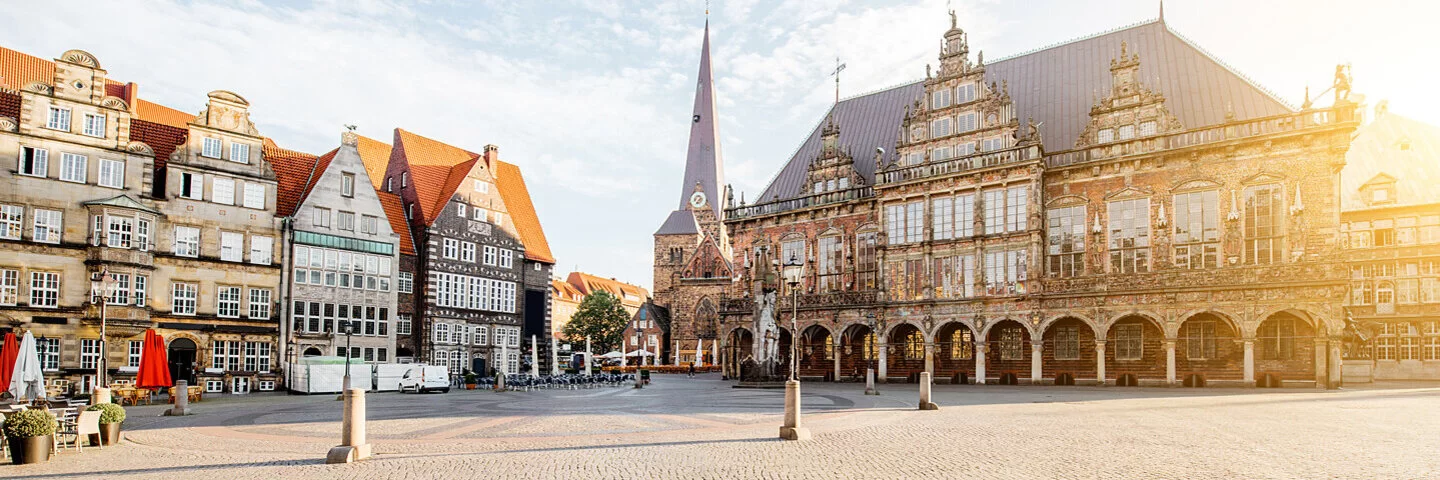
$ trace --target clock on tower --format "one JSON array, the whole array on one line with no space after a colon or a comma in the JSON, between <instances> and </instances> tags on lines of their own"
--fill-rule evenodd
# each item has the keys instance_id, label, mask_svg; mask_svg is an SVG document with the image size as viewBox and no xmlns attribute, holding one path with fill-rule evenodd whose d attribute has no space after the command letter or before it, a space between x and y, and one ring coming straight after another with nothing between
<instances>
[{"instance_id":1,"label":"clock on tower","mask_svg":"<svg viewBox=\"0 0 1440 480\"><path fill-rule=\"evenodd\" d=\"M689 200L690 205L695 208L703 208L706 204L707 199L705 193L700 191L697 191L692 194Z\"/></svg>"}]
</instances>

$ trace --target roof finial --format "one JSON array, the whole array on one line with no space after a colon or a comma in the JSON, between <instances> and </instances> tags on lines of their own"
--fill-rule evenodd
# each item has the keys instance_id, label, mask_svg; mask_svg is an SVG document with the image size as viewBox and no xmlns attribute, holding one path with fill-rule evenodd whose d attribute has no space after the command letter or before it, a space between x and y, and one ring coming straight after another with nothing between
<instances>
[{"instance_id":1,"label":"roof finial","mask_svg":"<svg viewBox=\"0 0 1440 480\"><path fill-rule=\"evenodd\" d=\"M708 17L710 9L709 8L709 0L706 0L705 5L705 15ZM1163 11L1163 2L1162 4L1162 13Z\"/></svg>"},{"instance_id":2,"label":"roof finial","mask_svg":"<svg viewBox=\"0 0 1440 480\"><path fill-rule=\"evenodd\" d=\"M846 64L840 62L840 58L836 56L836 69L830 74L835 77L836 88L835 97L835 103L838 104L840 97L840 73L846 68Z\"/></svg>"},{"instance_id":3,"label":"roof finial","mask_svg":"<svg viewBox=\"0 0 1440 480\"><path fill-rule=\"evenodd\" d=\"M1159 22L1163 25L1165 20L1164 11L1164 5L1163 0L1159 0Z\"/></svg>"}]
</instances>

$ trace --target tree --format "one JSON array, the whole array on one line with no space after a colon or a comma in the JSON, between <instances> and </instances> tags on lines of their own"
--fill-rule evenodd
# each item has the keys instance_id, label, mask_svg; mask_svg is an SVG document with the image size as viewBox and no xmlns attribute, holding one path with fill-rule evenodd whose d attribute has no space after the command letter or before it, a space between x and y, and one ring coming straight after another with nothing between
<instances>
[{"instance_id":1,"label":"tree","mask_svg":"<svg viewBox=\"0 0 1440 480\"><path fill-rule=\"evenodd\" d=\"M564 326L563 333L568 341L577 346L582 345L588 335L591 340L592 348L598 355L621 347L623 340L623 334L630 320L630 316L616 296L604 291L598 291L587 296L581 303L569 322Z\"/></svg>"}]
</instances>

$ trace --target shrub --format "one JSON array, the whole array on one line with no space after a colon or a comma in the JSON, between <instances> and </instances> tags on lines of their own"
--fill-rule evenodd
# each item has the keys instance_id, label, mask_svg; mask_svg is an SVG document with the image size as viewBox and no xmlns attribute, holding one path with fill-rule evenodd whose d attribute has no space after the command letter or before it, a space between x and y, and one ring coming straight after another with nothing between
<instances>
[{"instance_id":1,"label":"shrub","mask_svg":"<svg viewBox=\"0 0 1440 480\"><path fill-rule=\"evenodd\" d=\"M17 412L5 417L4 422L4 433L7 437L20 438L27 438L45 436L54 434L58 425L56 419L46 411L36 409Z\"/></svg>"},{"instance_id":2,"label":"shrub","mask_svg":"<svg viewBox=\"0 0 1440 480\"><path fill-rule=\"evenodd\" d=\"M101 404L93 405L86 409L88 411L94 411L98 410L102 412L100 419L100 424L106 424L121 423L125 421L126 417L126 413L122 406L112 403L105 403Z\"/></svg>"}]
</instances>

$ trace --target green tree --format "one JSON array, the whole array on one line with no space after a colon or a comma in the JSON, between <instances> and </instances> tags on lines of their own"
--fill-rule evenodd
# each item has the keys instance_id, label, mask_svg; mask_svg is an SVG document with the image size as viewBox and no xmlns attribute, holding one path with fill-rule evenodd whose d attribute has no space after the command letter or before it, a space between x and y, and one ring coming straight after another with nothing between
<instances>
[{"instance_id":1,"label":"green tree","mask_svg":"<svg viewBox=\"0 0 1440 480\"><path fill-rule=\"evenodd\" d=\"M587 336L591 339L593 353L599 355L621 347L625 330L630 319L630 315L625 309L618 298L608 292L598 291L587 296L581 303L569 322L564 327L562 333L573 346L582 348Z\"/></svg>"}]
</instances>

